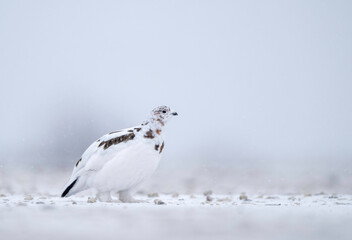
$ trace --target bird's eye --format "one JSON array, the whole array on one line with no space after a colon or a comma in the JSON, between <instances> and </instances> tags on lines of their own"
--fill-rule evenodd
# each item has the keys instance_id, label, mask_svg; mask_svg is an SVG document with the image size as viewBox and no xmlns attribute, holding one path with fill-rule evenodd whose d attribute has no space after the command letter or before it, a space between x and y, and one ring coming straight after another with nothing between
<instances>
[{"instance_id":1,"label":"bird's eye","mask_svg":"<svg viewBox=\"0 0 352 240\"><path fill-rule=\"evenodd\" d=\"M164 110L161 112L165 114L166 112L166 110Z\"/></svg>"}]
</instances>

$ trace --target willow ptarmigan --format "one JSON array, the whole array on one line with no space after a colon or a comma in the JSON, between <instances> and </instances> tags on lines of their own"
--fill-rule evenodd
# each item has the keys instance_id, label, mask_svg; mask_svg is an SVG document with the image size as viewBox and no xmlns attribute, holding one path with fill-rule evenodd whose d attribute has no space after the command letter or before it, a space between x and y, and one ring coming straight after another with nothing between
<instances>
[{"instance_id":1,"label":"willow ptarmigan","mask_svg":"<svg viewBox=\"0 0 352 240\"><path fill-rule=\"evenodd\" d=\"M140 125L130 128L112 132L103 136L89 146L75 165L71 177L64 190L61 197L67 197L87 189L93 188L97 193L98 200L107 202L112 201L111 192L119 192L119 200L123 202L140 202L132 197L131 192L141 183L153 174L157 167L164 147L164 143L162 139L162 130L166 122L178 113L171 111L169 107L161 106L153 110L149 119Z\"/></svg>"}]
</instances>

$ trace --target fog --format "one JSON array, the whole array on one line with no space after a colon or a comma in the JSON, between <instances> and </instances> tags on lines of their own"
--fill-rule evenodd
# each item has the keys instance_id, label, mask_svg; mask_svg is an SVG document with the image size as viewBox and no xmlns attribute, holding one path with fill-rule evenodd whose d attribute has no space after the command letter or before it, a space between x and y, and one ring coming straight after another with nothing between
<instances>
[{"instance_id":1,"label":"fog","mask_svg":"<svg viewBox=\"0 0 352 240\"><path fill-rule=\"evenodd\" d=\"M319 168L338 173L342 169L352 175L352 43L352 2L345 1L121 1L0 1L0 162L1 166L14 167L22 165L38 168L72 166L91 142L108 132L136 125L145 120L153 108L160 105L168 105L180 115L168 123L165 131L166 147L161 168L185 168L197 166L272 168L284 174L296 169L304 172Z\"/></svg>"}]
</instances>

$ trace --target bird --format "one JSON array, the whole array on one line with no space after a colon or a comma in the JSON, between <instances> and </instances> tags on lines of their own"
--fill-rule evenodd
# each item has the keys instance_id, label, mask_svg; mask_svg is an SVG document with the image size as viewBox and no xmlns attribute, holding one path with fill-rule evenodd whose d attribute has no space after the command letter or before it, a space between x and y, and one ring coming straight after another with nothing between
<instances>
[{"instance_id":1,"label":"bird","mask_svg":"<svg viewBox=\"0 0 352 240\"><path fill-rule=\"evenodd\" d=\"M75 164L70 179L64 187L61 197L68 197L85 190L90 189L94 189L96 193L96 199L103 202L114 202L110 194L114 192L119 194L119 202L132 203L144 202L133 198L134 191L141 183L152 175L158 166L165 145L162 137L165 124L173 117L179 114L166 106L159 106L151 111L150 117L139 125L133 127L111 132L101 137L90 145Z\"/></svg>"}]
</instances>

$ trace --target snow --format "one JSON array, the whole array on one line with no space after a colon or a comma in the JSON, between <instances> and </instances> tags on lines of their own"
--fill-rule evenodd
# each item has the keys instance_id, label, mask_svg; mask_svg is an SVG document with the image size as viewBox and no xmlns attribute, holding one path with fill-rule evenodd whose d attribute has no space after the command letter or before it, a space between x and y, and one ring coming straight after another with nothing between
<instances>
[{"instance_id":1,"label":"snow","mask_svg":"<svg viewBox=\"0 0 352 240\"><path fill-rule=\"evenodd\" d=\"M254 239L349 239L352 233L350 226L352 219L352 195L311 194L301 195L248 195L242 194L236 195L204 194L158 194L145 195L141 193L135 197L149 202L147 203L104 203L96 201L88 201L88 196L64 198L48 194L2 194L0 198L0 227L1 239L143 239L233 239L237 238ZM157 204L160 200L166 204Z\"/></svg>"},{"instance_id":2,"label":"snow","mask_svg":"<svg viewBox=\"0 0 352 240\"><path fill-rule=\"evenodd\" d=\"M95 239L155 239L264 239L351 239L352 208L351 177L343 177L336 183L324 180L324 175L317 178L310 178L298 175L283 179L270 175L271 181L265 181L266 176L258 173L241 175L239 170L218 171L214 168L206 171L188 171L157 172L137 193L136 198L149 201L146 203L127 204L123 203L103 203L95 200L93 195L88 191L69 198L60 198L61 191L71 172L71 169L40 170L36 169L10 169L0 168L0 239L82 239L86 240Z\"/></svg>"}]
</instances>

